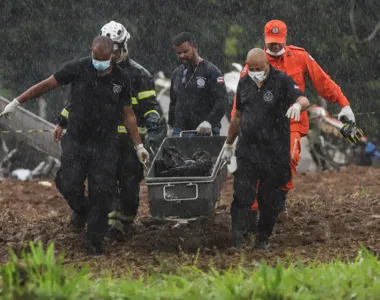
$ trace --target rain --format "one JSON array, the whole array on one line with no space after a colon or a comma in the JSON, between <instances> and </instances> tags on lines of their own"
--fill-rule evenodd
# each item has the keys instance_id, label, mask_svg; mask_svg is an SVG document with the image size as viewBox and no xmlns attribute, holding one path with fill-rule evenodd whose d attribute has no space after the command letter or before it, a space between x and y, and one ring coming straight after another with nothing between
<instances>
[{"instance_id":1,"label":"rain","mask_svg":"<svg viewBox=\"0 0 380 300\"><path fill-rule=\"evenodd\" d=\"M230 208L234 195L233 185L236 157L227 163L221 158L231 119L234 99L249 50L253 48L265 48L264 25L271 20L282 20L287 26L286 44L298 47L332 79L349 102L356 119L355 124L364 133L356 143L350 143L342 134L343 123L337 119L341 109L338 97L321 98L322 87L317 88L317 76L310 76L311 69L300 66L286 72L294 79L303 76L307 79L304 93L311 105L308 109L309 131L300 139L301 155L294 181L294 187L287 196L288 217L277 224L271 237L273 252L262 254L248 250L245 259L251 263L262 258L271 263L278 257L285 260L288 251L308 263L319 255L322 263L340 256L352 259L360 249L360 242L377 253L380 249L380 216L379 185L380 168L380 2L376 0L327 0L311 1L249 0L140 1L2 0L0 7L1 52L0 57L0 113L7 104L36 83L48 78L70 61L91 56L91 43L105 24L111 21L122 23L130 34L127 44L128 56L153 75L156 98L162 111L159 144L154 151L145 145L151 160L143 166L144 177L140 185L140 205L133 227L124 241L106 241L106 253L113 265L121 264L114 273L121 275L130 263L140 270L134 275L145 274L157 255L163 254L173 262L182 251L187 255L201 252L200 268L207 268L210 258L219 270L239 263L239 250L232 248ZM71 87L66 84L22 105L12 119L0 118L0 211L4 212L0 220L0 230L3 243L0 247L0 262L8 261L8 246L20 251L26 241L42 241L44 246L53 241L57 249L66 251L68 260L80 264L85 260L83 236L74 235L69 228L70 208L56 188L55 177L61 165L61 143L53 141L53 133L63 109L70 103ZM169 114L173 71L182 64L173 48L173 38L181 32L191 32L196 39L199 56L214 65L221 71L227 91L223 107L220 136L202 140L175 140L166 130ZM205 150L213 169L208 168L207 176L188 176L172 182L170 177L157 176L157 163L164 163L164 148L156 158L160 145L178 147L183 165L196 164L193 154L200 149ZM89 260L90 265L96 272L107 268L106 258L98 265ZM187 112L188 118L197 118L195 110ZM196 203L198 197L204 203ZM165 214L173 214L165 219Z\"/></svg>"}]
</instances>

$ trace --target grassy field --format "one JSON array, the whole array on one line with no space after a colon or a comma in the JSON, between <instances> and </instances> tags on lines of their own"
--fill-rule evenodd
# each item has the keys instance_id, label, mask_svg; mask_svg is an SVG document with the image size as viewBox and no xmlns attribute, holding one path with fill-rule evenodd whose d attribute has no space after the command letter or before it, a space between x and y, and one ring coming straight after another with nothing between
<instances>
[{"instance_id":1,"label":"grassy field","mask_svg":"<svg viewBox=\"0 0 380 300\"><path fill-rule=\"evenodd\" d=\"M40 242L38 245L32 243L18 256L11 250L11 257L9 261L0 267L0 299L7 299L304 299L380 299L380 264L376 256L363 248L358 254L354 261L342 262L338 260L328 263L314 263L307 265L300 263L290 264L285 267L283 263L278 262L274 268L262 263L253 268L247 269L241 266L221 272L213 269L207 273L191 265L184 266L169 274L155 273L135 279L127 278L114 278L106 274L93 276L87 267L79 269L74 265L63 265L64 254L56 256L53 243L45 250Z\"/></svg>"}]
</instances>

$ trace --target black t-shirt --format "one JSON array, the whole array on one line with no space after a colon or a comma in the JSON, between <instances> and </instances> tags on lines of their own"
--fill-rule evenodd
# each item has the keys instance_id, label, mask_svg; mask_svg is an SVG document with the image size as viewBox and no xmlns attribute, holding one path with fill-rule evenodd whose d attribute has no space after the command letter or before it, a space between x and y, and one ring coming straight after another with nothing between
<instances>
[{"instance_id":1,"label":"black t-shirt","mask_svg":"<svg viewBox=\"0 0 380 300\"><path fill-rule=\"evenodd\" d=\"M175 69L172 75L170 96L169 119L168 124L172 126L180 128L184 130L195 130L200 123L207 121L214 127L221 127L220 122L224 114L224 106L227 100L227 92L222 73L215 65L210 62L204 60L199 63L198 68L195 66L186 67L182 64Z\"/></svg>"},{"instance_id":2,"label":"black t-shirt","mask_svg":"<svg viewBox=\"0 0 380 300\"><path fill-rule=\"evenodd\" d=\"M123 114L123 106L131 106L131 97L130 80L128 74L122 69L115 64L113 64L111 72L101 77L97 76L98 72L93 66L91 57L87 57L76 60L74 60L66 64L58 71L53 75L60 85L66 85L71 83L71 93L70 98L71 106L67 130L67 134L74 136L81 139L94 139L117 136L117 127L121 122Z\"/></svg>"},{"instance_id":3,"label":"black t-shirt","mask_svg":"<svg viewBox=\"0 0 380 300\"><path fill-rule=\"evenodd\" d=\"M260 89L255 82L247 75L240 79L237 90L236 97L236 109L241 113L240 132L236 153L237 156L244 157L255 163L285 163L290 162L290 121L286 116L286 112L299 96L304 95L292 78L284 73L270 66L270 72Z\"/></svg>"}]
</instances>

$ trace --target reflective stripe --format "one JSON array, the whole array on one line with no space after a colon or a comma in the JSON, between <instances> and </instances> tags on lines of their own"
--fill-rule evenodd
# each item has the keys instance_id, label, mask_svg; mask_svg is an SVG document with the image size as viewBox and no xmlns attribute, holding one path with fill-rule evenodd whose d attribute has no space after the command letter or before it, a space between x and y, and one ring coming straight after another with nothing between
<instances>
[{"instance_id":1,"label":"reflective stripe","mask_svg":"<svg viewBox=\"0 0 380 300\"><path fill-rule=\"evenodd\" d=\"M146 134L147 133L147 129L144 127L138 127L139 133L140 134Z\"/></svg>"},{"instance_id":2,"label":"reflective stripe","mask_svg":"<svg viewBox=\"0 0 380 300\"><path fill-rule=\"evenodd\" d=\"M67 119L68 119L69 113L69 111L68 110L64 108L61 113L61 115Z\"/></svg>"},{"instance_id":3,"label":"reflective stripe","mask_svg":"<svg viewBox=\"0 0 380 300\"><path fill-rule=\"evenodd\" d=\"M138 101L136 97L132 97L132 103L133 105L137 105L138 103Z\"/></svg>"},{"instance_id":4,"label":"reflective stripe","mask_svg":"<svg viewBox=\"0 0 380 300\"><path fill-rule=\"evenodd\" d=\"M144 115L144 117L145 117L150 114L152 113L156 113L159 117L160 116L158 112L155 110L151 110L147 111Z\"/></svg>"},{"instance_id":5,"label":"reflective stripe","mask_svg":"<svg viewBox=\"0 0 380 300\"><path fill-rule=\"evenodd\" d=\"M152 96L156 96L156 94L155 90L149 90L147 91L139 92L137 96L138 100L141 100Z\"/></svg>"},{"instance_id":6,"label":"reflective stripe","mask_svg":"<svg viewBox=\"0 0 380 300\"><path fill-rule=\"evenodd\" d=\"M128 132L125 126L118 126L118 133L128 133ZM138 127L139 134L144 134L146 133L147 129L143 127Z\"/></svg>"},{"instance_id":7,"label":"reflective stripe","mask_svg":"<svg viewBox=\"0 0 380 300\"><path fill-rule=\"evenodd\" d=\"M126 126L118 126L118 133L127 133L127 131L125 127Z\"/></svg>"}]
</instances>

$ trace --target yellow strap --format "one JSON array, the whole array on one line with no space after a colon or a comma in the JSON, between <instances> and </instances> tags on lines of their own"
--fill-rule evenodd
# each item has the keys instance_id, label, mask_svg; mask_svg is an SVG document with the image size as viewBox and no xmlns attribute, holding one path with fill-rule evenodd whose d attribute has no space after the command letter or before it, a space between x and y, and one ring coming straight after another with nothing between
<instances>
[{"instance_id":1,"label":"yellow strap","mask_svg":"<svg viewBox=\"0 0 380 300\"><path fill-rule=\"evenodd\" d=\"M118 133L128 133L127 128L126 130L125 126L118 126ZM139 134L145 134L147 130L145 129L147 128L139 127L138 128Z\"/></svg>"},{"instance_id":2,"label":"yellow strap","mask_svg":"<svg viewBox=\"0 0 380 300\"><path fill-rule=\"evenodd\" d=\"M141 100L152 96L156 96L156 94L155 90L147 90L149 91L145 91L139 92L137 96L138 100Z\"/></svg>"},{"instance_id":3,"label":"yellow strap","mask_svg":"<svg viewBox=\"0 0 380 300\"><path fill-rule=\"evenodd\" d=\"M133 105L137 105L138 103L138 101L136 97L132 97L132 103Z\"/></svg>"},{"instance_id":4,"label":"yellow strap","mask_svg":"<svg viewBox=\"0 0 380 300\"><path fill-rule=\"evenodd\" d=\"M152 113L156 113L159 117L160 116L158 112L155 110L151 110L147 111L144 115L144 117L145 117L150 114Z\"/></svg>"},{"instance_id":5,"label":"yellow strap","mask_svg":"<svg viewBox=\"0 0 380 300\"><path fill-rule=\"evenodd\" d=\"M65 108L64 108L61 113L61 115L67 119L68 119L69 113L69 111Z\"/></svg>"}]
</instances>

